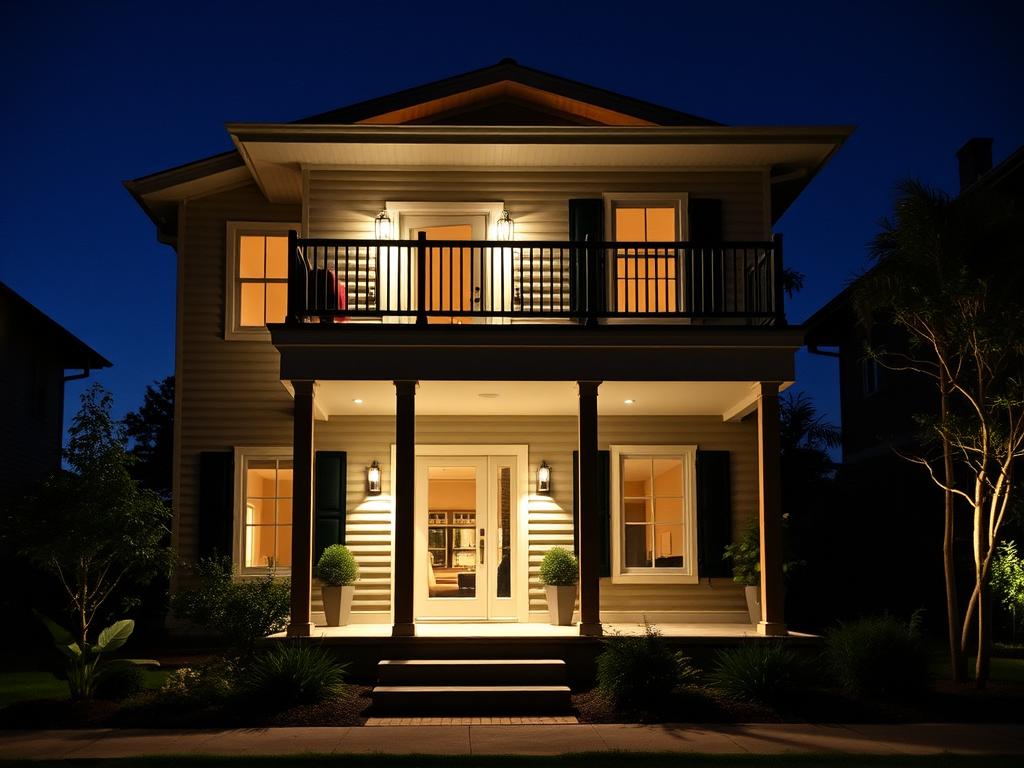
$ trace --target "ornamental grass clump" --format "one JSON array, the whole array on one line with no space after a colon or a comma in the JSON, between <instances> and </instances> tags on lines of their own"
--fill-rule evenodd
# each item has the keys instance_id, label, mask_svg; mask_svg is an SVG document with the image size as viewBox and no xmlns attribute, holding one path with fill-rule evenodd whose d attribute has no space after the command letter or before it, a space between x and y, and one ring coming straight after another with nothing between
<instances>
[{"instance_id":1,"label":"ornamental grass clump","mask_svg":"<svg viewBox=\"0 0 1024 768\"><path fill-rule=\"evenodd\" d=\"M542 560L540 568L540 577L542 584L549 586L572 586L578 582L579 566L576 556L571 552L561 547L553 547L547 551Z\"/></svg>"},{"instance_id":2,"label":"ornamental grass clump","mask_svg":"<svg viewBox=\"0 0 1024 768\"><path fill-rule=\"evenodd\" d=\"M316 704L343 692L347 664L341 663L326 649L303 643L282 645L256 657L243 673L240 687L249 700L277 710L282 710L304 704Z\"/></svg>"},{"instance_id":3,"label":"ornamental grass clump","mask_svg":"<svg viewBox=\"0 0 1024 768\"><path fill-rule=\"evenodd\" d=\"M780 642L759 641L721 650L715 655L715 665L709 676L712 687L735 700L747 703L773 706L784 705L792 695L800 675L799 661L793 651Z\"/></svg>"},{"instance_id":4,"label":"ornamental grass clump","mask_svg":"<svg viewBox=\"0 0 1024 768\"><path fill-rule=\"evenodd\" d=\"M910 698L921 694L927 685L928 663L926 650L919 630L920 614L915 612L909 622L887 615L870 617L847 623L828 633L825 640L825 659L834 681L847 692L860 696Z\"/></svg>"},{"instance_id":5,"label":"ornamental grass clump","mask_svg":"<svg viewBox=\"0 0 1024 768\"><path fill-rule=\"evenodd\" d=\"M317 564L317 575L324 583L330 586L347 586L352 584L359 578L359 567L352 553L346 546L339 544L334 544L325 548Z\"/></svg>"},{"instance_id":6,"label":"ornamental grass clump","mask_svg":"<svg viewBox=\"0 0 1024 768\"><path fill-rule=\"evenodd\" d=\"M604 649L597 659L597 682L599 690L622 710L657 710L663 707L671 693L679 687L696 679L697 671L690 665L690 660L679 652L672 650L655 627L645 623L645 633L639 636L613 635L605 640Z\"/></svg>"}]
</instances>

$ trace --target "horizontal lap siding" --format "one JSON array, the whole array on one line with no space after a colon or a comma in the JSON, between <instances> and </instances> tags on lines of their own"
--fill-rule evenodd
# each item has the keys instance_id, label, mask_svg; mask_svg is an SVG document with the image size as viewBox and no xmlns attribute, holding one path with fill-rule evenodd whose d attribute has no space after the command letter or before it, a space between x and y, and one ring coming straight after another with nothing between
<instances>
[{"instance_id":1,"label":"horizontal lap siding","mask_svg":"<svg viewBox=\"0 0 1024 768\"><path fill-rule=\"evenodd\" d=\"M300 221L300 207L269 205L254 184L185 203L183 235L179 243L179 258L183 260L180 276L183 284L179 331L182 349L176 384L181 410L180 443L176 448L179 489L175 502L174 545L179 556L189 560L196 558L199 458L201 451L229 451L235 446L289 446L292 442L292 400L280 382L280 356L269 341L224 341L226 259L226 221Z\"/></svg>"},{"instance_id":2,"label":"horizontal lap siding","mask_svg":"<svg viewBox=\"0 0 1024 768\"><path fill-rule=\"evenodd\" d=\"M422 416L417 419L417 442L421 444L471 444L485 442L496 444L525 444L529 446L529 610L544 611L546 604L538 576L540 560L550 546L573 546L572 513L572 452L576 446L576 418L557 416L532 417L524 416L494 417ZM386 494L391 488L390 446L394 439L393 417L340 417L316 424L317 450L346 450L349 458L348 497L348 541L363 569L354 607L358 611L388 611L390 607L390 517L386 512L372 510L373 500L366 496L363 469L376 459L382 466L382 486ZM733 530L737 530L756 513L757 495L754 423L724 424L715 417L602 417L599 426L601 448L605 449L611 444L696 444L702 449L731 451L732 457ZM602 611L745 611L742 589L728 580L718 579L696 585L614 585L602 579ZM543 459L552 466L551 498L535 496L536 468Z\"/></svg>"}]
</instances>

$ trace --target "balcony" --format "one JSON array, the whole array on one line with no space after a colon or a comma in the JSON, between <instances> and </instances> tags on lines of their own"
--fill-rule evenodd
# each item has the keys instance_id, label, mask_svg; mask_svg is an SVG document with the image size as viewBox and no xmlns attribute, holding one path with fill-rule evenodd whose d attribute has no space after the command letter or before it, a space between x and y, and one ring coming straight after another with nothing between
<instances>
[{"instance_id":1,"label":"balcony","mask_svg":"<svg viewBox=\"0 0 1024 768\"><path fill-rule=\"evenodd\" d=\"M402 324L488 324L533 323L624 324L785 325L782 291L782 239L706 244L690 242L615 242L408 240L301 239L294 231L289 234L288 324L367 322Z\"/></svg>"}]
</instances>

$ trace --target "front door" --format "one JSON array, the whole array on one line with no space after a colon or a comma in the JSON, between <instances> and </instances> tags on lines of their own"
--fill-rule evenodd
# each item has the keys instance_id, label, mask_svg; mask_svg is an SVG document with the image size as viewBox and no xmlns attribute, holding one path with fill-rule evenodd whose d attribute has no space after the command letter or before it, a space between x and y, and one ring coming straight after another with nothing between
<instances>
[{"instance_id":1,"label":"front door","mask_svg":"<svg viewBox=\"0 0 1024 768\"><path fill-rule=\"evenodd\" d=\"M515 618L516 610L512 597L513 534L515 514L515 457L481 456L419 456L416 460L415 614L417 620L482 620Z\"/></svg>"}]
</instances>

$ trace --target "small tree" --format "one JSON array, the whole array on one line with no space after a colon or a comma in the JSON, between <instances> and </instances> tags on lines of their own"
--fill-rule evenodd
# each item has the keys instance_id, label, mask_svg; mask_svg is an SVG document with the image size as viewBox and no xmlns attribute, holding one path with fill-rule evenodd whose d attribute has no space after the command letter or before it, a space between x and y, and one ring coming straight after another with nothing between
<instances>
[{"instance_id":1,"label":"small tree","mask_svg":"<svg viewBox=\"0 0 1024 768\"><path fill-rule=\"evenodd\" d=\"M921 450L903 453L905 459L922 466L944 493L944 559L950 656L954 679L966 680L966 653L976 627L976 681L983 688L988 677L991 642L991 567L1014 490L1014 465L1024 453L1024 335L1024 270L1020 269L1022 211L1001 198L977 192L954 199L914 181L902 184L893 219L885 220L871 248L878 265L859 283L856 299L863 318L870 323L879 315L908 335L908 349L877 349L868 351L884 367L928 377L937 389L939 413L922 415L923 438ZM970 517L973 584L965 610L959 605L954 564L955 524L960 516Z\"/></svg>"},{"instance_id":2,"label":"small tree","mask_svg":"<svg viewBox=\"0 0 1024 768\"><path fill-rule=\"evenodd\" d=\"M15 543L20 553L46 572L56 577L66 595L78 642L84 647L89 643L89 631L100 612L106 608L112 595L125 588L138 589L169 568L169 551L165 543L171 514L155 492L141 488L128 472L134 459L127 453L124 431L111 417L112 396L97 383L82 394L82 405L69 430L69 440L64 455L69 470L62 470L47 480L36 495L14 509L7 522L5 535Z\"/></svg>"}]
</instances>

